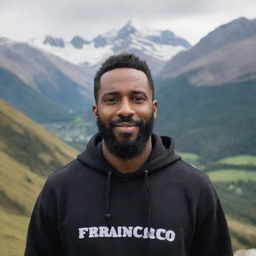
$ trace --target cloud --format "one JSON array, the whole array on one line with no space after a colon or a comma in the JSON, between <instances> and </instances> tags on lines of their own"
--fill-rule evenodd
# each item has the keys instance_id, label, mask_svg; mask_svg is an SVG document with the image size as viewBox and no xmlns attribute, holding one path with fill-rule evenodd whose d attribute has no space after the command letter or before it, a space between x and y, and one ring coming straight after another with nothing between
<instances>
[{"instance_id":1,"label":"cloud","mask_svg":"<svg viewBox=\"0 0 256 256\"><path fill-rule=\"evenodd\" d=\"M94 0L90 1L80 0L18 0L0 0L0 34L20 39L32 37L41 34L52 34L58 36L71 37L76 34L90 38L100 33L105 32L114 27L119 27L129 20L133 18L151 26L155 24L160 24L164 27L176 30L172 25L182 27L182 31L187 28L187 33L192 37L191 30L209 31L213 24L216 26L222 23L241 16L254 17L253 11L256 9L256 0L221 0L212 0L208 1L202 0L156 0L140 0L142 1L134 0L127 1L117 0ZM193 28L190 27L193 23Z\"/></svg>"}]
</instances>

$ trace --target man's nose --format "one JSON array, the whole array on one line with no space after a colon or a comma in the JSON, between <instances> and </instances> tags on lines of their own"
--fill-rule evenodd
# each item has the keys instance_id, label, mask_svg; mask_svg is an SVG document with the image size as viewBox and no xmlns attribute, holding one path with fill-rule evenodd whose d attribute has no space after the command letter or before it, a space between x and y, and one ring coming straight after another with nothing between
<instances>
[{"instance_id":1,"label":"man's nose","mask_svg":"<svg viewBox=\"0 0 256 256\"><path fill-rule=\"evenodd\" d=\"M131 116L135 114L135 112L132 107L130 103L129 104L129 100L125 99L124 99L119 106L118 110L117 111L117 115L122 116Z\"/></svg>"}]
</instances>

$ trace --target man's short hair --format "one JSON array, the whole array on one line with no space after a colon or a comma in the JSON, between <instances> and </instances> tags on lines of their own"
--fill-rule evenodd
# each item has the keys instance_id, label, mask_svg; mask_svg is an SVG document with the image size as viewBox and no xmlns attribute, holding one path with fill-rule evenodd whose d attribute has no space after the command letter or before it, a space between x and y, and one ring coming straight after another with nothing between
<instances>
[{"instance_id":1,"label":"man's short hair","mask_svg":"<svg viewBox=\"0 0 256 256\"><path fill-rule=\"evenodd\" d=\"M111 56L104 62L96 73L94 79L94 94L95 102L99 101L98 100L98 92L100 88L100 80L102 75L108 71L119 68L131 68L139 70L145 73L148 79L149 85L152 91L152 97L154 100L154 85L152 77L151 72L146 62L138 58L136 55L128 53L122 53L120 54Z\"/></svg>"}]
</instances>

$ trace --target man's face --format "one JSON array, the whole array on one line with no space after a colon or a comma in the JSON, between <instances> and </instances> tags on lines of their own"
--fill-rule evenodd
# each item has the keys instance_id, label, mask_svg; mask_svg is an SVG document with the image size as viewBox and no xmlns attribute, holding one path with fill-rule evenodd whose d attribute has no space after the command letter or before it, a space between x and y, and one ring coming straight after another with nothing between
<instances>
[{"instance_id":1,"label":"man's face","mask_svg":"<svg viewBox=\"0 0 256 256\"><path fill-rule=\"evenodd\" d=\"M152 132L154 120L156 116L157 106L157 102L152 100L152 91L149 85L146 74L142 71L130 68L119 68L107 72L103 74L100 81L101 85L98 94L98 100L97 105L93 105L93 112L97 119L98 128L109 151L120 158L127 159L140 155L144 150L147 143Z\"/></svg>"}]
</instances>

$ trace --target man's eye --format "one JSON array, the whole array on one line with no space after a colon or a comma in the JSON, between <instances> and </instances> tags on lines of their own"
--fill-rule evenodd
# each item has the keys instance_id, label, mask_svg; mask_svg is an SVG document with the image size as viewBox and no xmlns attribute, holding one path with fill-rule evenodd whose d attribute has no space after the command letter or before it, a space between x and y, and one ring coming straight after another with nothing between
<instances>
[{"instance_id":1,"label":"man's eye","mask_svg":"<svg viewBox=\"0 0 256 256\"><path fill-rule=\"evenodd\" d=\"M143 102L145 99L142 97L133 97L133 99L132 100L136 102Z\"/></svg>"},{"instance_id":2,"label":"man's eye","mask_svg":"<svg viewBox=\"0 0 256 256\"><path fill-rule=\"evenodd\" d=\"M108 104L113 104L118 102L118 99L114 98L109 98L105 99L105 102Z\"/></svg>"}]
</instances>

